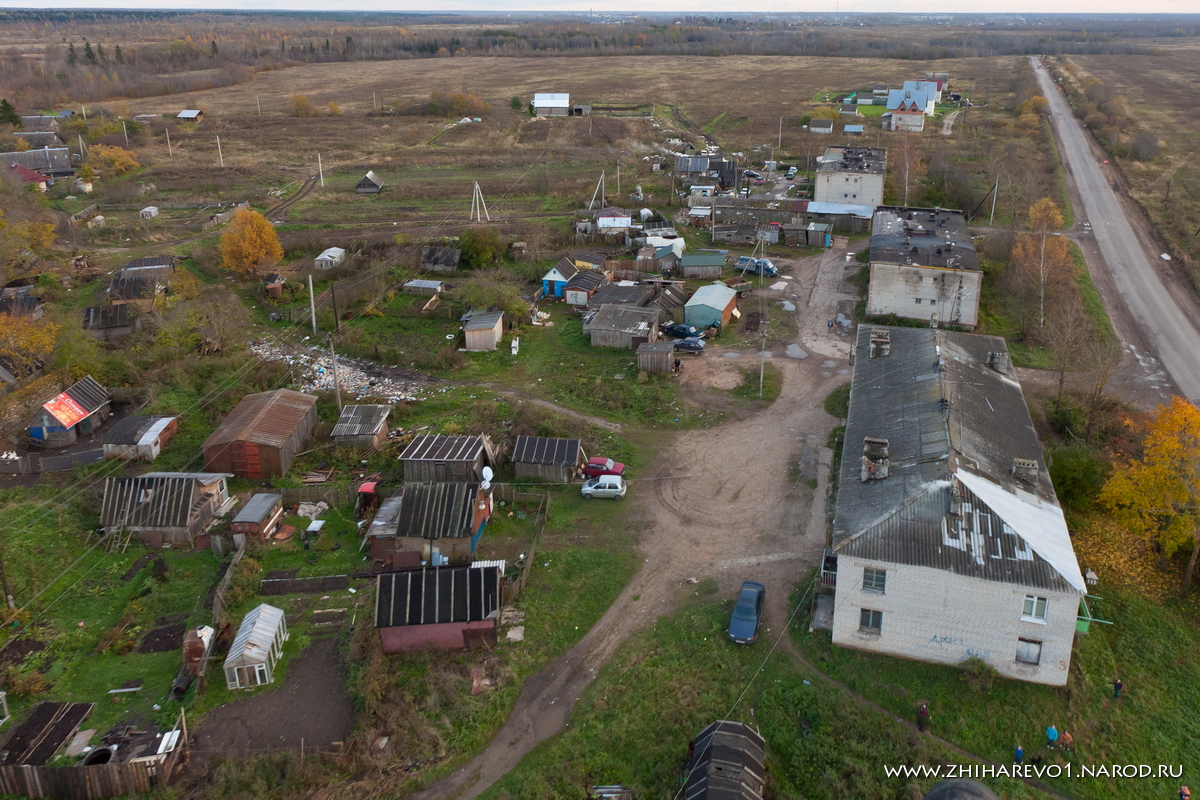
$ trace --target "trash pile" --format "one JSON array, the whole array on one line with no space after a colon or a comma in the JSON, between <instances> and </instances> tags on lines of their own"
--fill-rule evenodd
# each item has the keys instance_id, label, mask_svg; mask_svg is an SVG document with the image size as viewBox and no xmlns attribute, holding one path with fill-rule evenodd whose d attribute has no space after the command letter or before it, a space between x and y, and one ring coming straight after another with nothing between
<instances>
[{"instance_id":1,"label":"trash pile","mask_svg":"<svg viewBox=\"0 0 1200 800\"><path fill-rule=\"evenodd\" d=\"M382 399L391 404L424 400L425 385L419 382L380 375L381 366L365 360L337 356L338 378L344 399L360 400L368 397ZM317 347L299 348L275 342L260 341L251 345L251 351L263 361L282 361L292 366L299 389L306 392L335 390L332 363L328 352Z\"/></svg>"}]
</instances>

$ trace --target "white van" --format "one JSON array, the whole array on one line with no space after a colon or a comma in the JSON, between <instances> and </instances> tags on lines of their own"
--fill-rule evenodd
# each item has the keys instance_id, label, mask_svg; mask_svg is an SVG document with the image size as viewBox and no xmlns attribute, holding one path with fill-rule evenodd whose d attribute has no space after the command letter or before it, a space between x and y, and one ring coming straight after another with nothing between
<instances>
[{"instance_id":1,"label":"white van","mask_svg":"<svg viewBox=\"0 0 1200 800\"><path fill-rule=\"evenodd\" d=\"M585 481L581 489L583 496L587 499L592 499L596 497L620 500L625 496L627 487L625 480L620 475L602 475Z\"/></svg>"}]
</instances>

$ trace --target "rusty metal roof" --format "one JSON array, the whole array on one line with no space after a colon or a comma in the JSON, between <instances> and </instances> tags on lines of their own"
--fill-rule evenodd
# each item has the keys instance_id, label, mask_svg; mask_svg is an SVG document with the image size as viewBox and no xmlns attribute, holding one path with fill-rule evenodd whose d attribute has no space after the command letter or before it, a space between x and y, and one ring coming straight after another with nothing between
<instances>
[{"instance_id":1,"label":"rusty metal roof","mask_svg":"<svg viewBox=\"0 0 1200 800\"><path fill-rule=\"evenodd\" d=\"M471 535L476 501L480 491L478 483L419 483L406 484L400 505L397 530L397 537L415 537L428 539L455 538Z\"/></svg>"},{"instance_id":2,"label":"rusty metal roof","mask_svg":"<svg viewBox=\"0 0 1200 800\"><path fill-rule=\"evenodd\" d=\"M402 461L464 461L473 462L484 448L483 436L453 435L426 435L416 436L398 458Z\"/></svg>"},{"instance_id":3,"label":"rusty metal roof","mask_svg":"<svg viewBox=\"0 0 1200 800\"><path fill-rule=\"evenodd\" d=\"M243 398L205 442L203 448L207 450L210 446L227 444L236 441L247 441L278 447L283 445L317 402L317 397L290 390L281 389L276 391L252 394Z\"/></svg>"}]
</instances>

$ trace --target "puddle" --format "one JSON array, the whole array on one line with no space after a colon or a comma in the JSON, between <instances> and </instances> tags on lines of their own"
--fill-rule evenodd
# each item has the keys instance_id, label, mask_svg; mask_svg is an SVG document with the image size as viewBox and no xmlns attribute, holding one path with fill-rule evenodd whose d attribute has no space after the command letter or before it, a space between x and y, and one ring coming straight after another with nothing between
<instances>
[{"instance_id":1,"label":"puddle","mask_svg":"<svg viewBox=\"0 0 1200 800\"><path fill-rule=\"evenodd\" d=\"M732 351L727 351L722 354L723 357L734 358L739 357L740 353Z\"/></svg>"},{"instance_id":2,"label":"puddle","mask_svg":"<svg viewBox=\"0 0 1200 800\"><path fill-rule=\"evenodd\" d=\"M807 357L808 353L798 345L793 343L788 345L786 349L787 356L796 359L803 359Z\"/></svg>"},{"instance_id":3,"label":"puddle","mask_svg":"<svg viewBox=\"0 0 1200 800\"><path fill-rule=\"evenodd\" d=\"M781 291L787 287L788 285L787 281L779 281L768 287L770 290Z\"/></svg>"},{"instance_id":4,"label":"puddle","mask_svg":"<svg viewBox=\"0 0 1200 800\"><path fill-rule=\"evenodd\" d=\"M837 366L837 362L831 360L827 360L822 362L821 366L826 368L833 367Z\"/></svg>"},{"instance_id":5,"label":"puddle","mask_svg":"<svg viewBox=\"0 0 1200 800\"><path fill-rule=\"evenodd\" d=\"M781 305L784 310L789 312L793 312L796 310L796 306L792 301L781 301Z\"/></svg>"}]
</instances>

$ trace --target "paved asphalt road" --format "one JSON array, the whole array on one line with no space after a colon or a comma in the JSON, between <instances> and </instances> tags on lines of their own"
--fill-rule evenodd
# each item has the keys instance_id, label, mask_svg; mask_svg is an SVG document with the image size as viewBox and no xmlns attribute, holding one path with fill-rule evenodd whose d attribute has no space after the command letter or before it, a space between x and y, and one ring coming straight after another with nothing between
<instances>
[{"instance_id":1,"label":"paved asphalt road","mask_svg":"<svg viewBox=\"0 0 1200 800\"><path fill-rule=\"evenodd\" d=\"M1149 257L1139 241L1099 163L1092 152L1085 134L1060 91L1036 59L1030 58L1044 95L1048 98L1061 155L1073 174L1086 215L1104 258L1131 313L1145 332L1163 365L1183 395L1193 402L1200 402L1200 333L1164 285L1157 271L1159 261Z\"/></svg>"}]
</instances>

